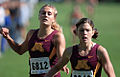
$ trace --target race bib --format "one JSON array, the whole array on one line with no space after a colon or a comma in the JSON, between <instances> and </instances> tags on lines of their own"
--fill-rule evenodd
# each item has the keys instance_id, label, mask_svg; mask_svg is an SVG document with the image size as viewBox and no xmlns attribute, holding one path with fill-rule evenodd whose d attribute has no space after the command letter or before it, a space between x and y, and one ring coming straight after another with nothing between
<instances>
[{"instance_id":1,"label":"race bib","mask_svg":"<svg viewBox=\"0 0 120 77\"><path fill-rule=\"evenodd\" d=\"M93 77L93 71L92 70L90 71L79 71L73 70L72 75L72 77Z\"/></svg>"},{"instance_id":2,"label":"race bib","mask_svg":"<svg viewBox=\"0 0 120 77\"><path fill-rule=\"evenodd\" d=\"M31 58L30 61L31 74L38 74L47 73L51 68L50 69L49 57L41 57L39 58Z\"/></svg>"}]
</instances>

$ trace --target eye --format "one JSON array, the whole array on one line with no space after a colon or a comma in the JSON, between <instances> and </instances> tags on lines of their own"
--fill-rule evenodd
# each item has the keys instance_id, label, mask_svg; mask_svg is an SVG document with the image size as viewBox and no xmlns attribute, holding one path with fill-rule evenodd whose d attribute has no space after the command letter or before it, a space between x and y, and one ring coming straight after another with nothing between
<instances>
[{"instance_id":1,"label":"eye","mask_svg":"<svg viewBox=\"0 0 120 77\"><path fill-rule=\"evenodd\" d=\"M91 30L87 29L85 30L88 32Z\"/></svg>"},{"instance_id":2,"label":"eye","mask_svg":"<svg viewBox=\"0 0 120 77\"><path fill-rule=\"evenodd\" d=\"M50 12L48 12L48 15L52 15L52 13Z\"/></svg>"},{"instance_id":3,"label":"eye","mask_svg":"<svg viewBox=\"0 0 120 77\"><path fill-rule=\"evenodd\" d=\"M40 13L43 15L44 15L47 13L45 12Z\"/></svg>"},{"instance_id":4,"label":"eye","mask_svg":"<svg viewBox=\"0 0 120 77\"><path fill-rule=\"evenodd\" d=\"M84 29L81 29L80 32L84 32Z\"/></svg>"}]
</instances>

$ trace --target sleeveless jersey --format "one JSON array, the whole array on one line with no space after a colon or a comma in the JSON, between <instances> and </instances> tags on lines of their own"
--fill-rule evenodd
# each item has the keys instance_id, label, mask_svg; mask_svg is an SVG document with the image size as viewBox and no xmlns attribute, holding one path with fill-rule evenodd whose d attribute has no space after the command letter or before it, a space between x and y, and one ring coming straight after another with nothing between
<instances>
[{"instance_id":1,"label":"sleeveless jersey","mask_svg":"<svg viewBox=\"0 0 120 77\"><path fill-rule=\"evenodd\" d=\"M72 72L71 77L101 77L101 73L102 67L99 61L98 62L97 53L97 48L100 46L98 44L94 43L94 44L88 55L84 56L79 55L78 49L78 45L73 46L72 54L70 59L72 70Z\"/></svg>"},{"instance_id":2,"label":"sleeveless jersey","mask_svg":"<svg viewBox=\"0 0 120 77\"><path fill-rule=\"evenodd\" d=\"M57 62L56 50L52 42L52 40L54 36L54 35L59 31L55 30L45 38L43 39L38 38L37 35L39 29L35 31L32 36L30 40L29 41L28 48L29 46L30 61L29 59L30 69L30 77L44 77L45 73L47 73L50 69L50 68L54 66ZM59 72L56 76L53 77L61 77Z\"/></svg>"}]
</instances>

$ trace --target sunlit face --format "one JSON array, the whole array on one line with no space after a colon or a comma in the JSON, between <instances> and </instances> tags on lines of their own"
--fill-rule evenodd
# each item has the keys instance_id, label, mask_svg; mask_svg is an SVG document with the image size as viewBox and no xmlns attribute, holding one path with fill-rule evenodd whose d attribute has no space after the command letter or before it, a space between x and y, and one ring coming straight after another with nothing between
<instances>
[{"instance_id":1,"label":"sunlit face","mask_svg":"<svg viewBox=\"0 0 120 77\"><path fill-rule=\"evenodd\" d=\"M82 24L78 27L77 32L77 34L81 42L90 42L94 33L93 29L92 28L88 23L83 23L85 24Z\"/></svg>"},{"instance_id":2,"label":"sunlit face","mask_svg":"<svg viewBox=\"0 0 120 77\"><path fill-rule=\"evenodd\" d=\"M40 22L41 24L50 25L55 21L55 16L54 9L50 7L46 6L47 7L42 8L40 12L39 11L39 16Z\"/></svg>"}]
</instances>

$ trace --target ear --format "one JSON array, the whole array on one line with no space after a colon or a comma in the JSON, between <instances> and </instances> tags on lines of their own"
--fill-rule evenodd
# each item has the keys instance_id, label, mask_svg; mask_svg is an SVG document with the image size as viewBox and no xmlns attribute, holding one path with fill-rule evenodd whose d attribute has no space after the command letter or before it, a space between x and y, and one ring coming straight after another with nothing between
<instances>
[{"instance_id":1,"label":"ear","mask_svg":"<svg viewBox=\"0 0 120 77\"><path fill-rule=\"evenodd\" d=\"M77 30L75 29L74 28L73 32L76 36L77 34Z\"/></svg>"}]
</instances>

